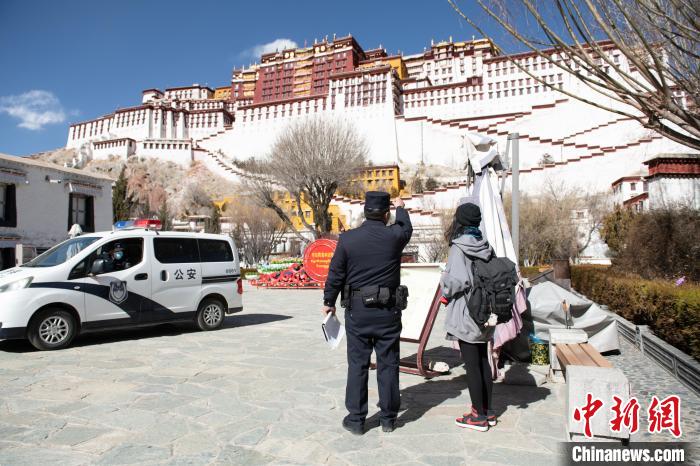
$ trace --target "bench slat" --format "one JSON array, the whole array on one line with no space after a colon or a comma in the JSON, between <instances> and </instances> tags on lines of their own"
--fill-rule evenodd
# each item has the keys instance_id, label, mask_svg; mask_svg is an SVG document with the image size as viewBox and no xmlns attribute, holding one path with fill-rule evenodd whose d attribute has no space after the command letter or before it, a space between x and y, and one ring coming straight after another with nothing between
<instances>
[{"instance_id":1,"label":"bench slat","mask_svg":"<svg viewBox=\"0 0 700 466\"><path fill-rule=\"evenodd\" d=\"M557 344L556 349L557 357L562 361L562 366L571 365L578 365L578 360L567 344Z\"/></svg>"},{"instance_id":2,"label":"bench slat","mask_svg":"<svg viewBox=\"0 0 700 466\"><path fill-rule=\"evenodd\" d=\"M612 368L613 366L610 361L609 361L604 357L591 345L586 343L580 345L583 351L585 351L591 359L595 362L597 366L601 367L605 367Z\"/></svg>"},{"instance_id":3,"label":"bench slat","mask_svg":"<svg viewBox=\"0 0 700 466\"><path fill-rule=\"evenodd\" d=\"M590 366L597 366L597 363L589 355L586 351L584 351L581 344L571 345L571 350L576 356L579 361L579 365Z\"/></svg>"}]
</instances>

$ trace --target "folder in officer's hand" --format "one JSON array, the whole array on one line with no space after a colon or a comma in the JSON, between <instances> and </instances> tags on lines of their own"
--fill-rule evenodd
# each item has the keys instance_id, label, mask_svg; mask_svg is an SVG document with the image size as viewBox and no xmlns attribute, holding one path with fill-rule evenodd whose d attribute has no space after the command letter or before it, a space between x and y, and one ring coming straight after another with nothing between
<instances>
[{"instance_id":1,"label":"folder in officer's hand","mask_svg":"<svg viewBox=\"0 0 700 466\"><path fill-rule=\"evenodd\" d=\"M325 340L332 349L336 349L339 345L345 333L344 327L334 313L328 313L322 324L322 328Z\"/></svg>"}]
</instances>

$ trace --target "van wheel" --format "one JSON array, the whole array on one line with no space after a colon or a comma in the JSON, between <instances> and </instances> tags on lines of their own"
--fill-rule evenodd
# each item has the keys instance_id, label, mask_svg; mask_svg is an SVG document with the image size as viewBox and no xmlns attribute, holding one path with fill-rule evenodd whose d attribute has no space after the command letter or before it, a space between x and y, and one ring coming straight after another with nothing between
<instances>
[{"instance_id":1,"label":"van wheel","mask_svg":"<svg viewBox=\"0 0 700 466\"><path fill-rule=\"evenodd\" d=\"M202 301L196 315L196 323L200 330L206 331L218 329L223 325L225 313L224 308L220 300L213 298L209 298Z\"/></svg>"},{"instance_id":2,"label":"van wheel","mask_svg":"<svg viewBox=\"0 0 700 466\"><path fill-rule=\"evenodd\" d=\"M70 344L77 333L77 322L71 313L65 310L58 308L50 308L40 312L33 317L28 329L28 338L31 344L38 350L54 350L66 348Z\"/></svg>"}]
</instances>

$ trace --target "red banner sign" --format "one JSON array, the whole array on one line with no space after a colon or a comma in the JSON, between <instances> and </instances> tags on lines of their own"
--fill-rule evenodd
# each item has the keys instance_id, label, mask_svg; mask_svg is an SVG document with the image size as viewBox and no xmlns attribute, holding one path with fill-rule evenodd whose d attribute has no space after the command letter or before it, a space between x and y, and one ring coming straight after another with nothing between
<instances>
[{"instance_id":1,"label":"red banner sign","mask_svg":"<svg viewBox=\"0 0 700 466\"><path fill-rule=\"evenodd\" d=\"M319 239L310 244L305 250L303 262L304 269L311 279L324 283L328 276L330 263L336 247L337 241L328 239Z\"/></svg>"}]
</instances>

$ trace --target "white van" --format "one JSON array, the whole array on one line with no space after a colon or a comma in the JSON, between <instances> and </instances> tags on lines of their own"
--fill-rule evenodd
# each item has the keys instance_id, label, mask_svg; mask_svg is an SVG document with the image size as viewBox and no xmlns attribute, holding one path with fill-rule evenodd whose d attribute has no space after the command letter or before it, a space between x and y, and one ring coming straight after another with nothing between
<instances>
[{"instance_id":1,"label":"white van","mask_svg":"<svg viewBox=\"0 0 700 466\"><path fill-rule=\"evenodd\" d=\"M233 240L229 236L193 233L160 232L146 229L133 229L88 234L65 241L23 265L0 272L0 339L27 339L39 350L59 349L68 346L78 333L122 327L144 326L168 322L194 322L202 330L215 330L224 323L224 315L242 311L242 286L238 256Z\"/></svg>"}]
</instances>

